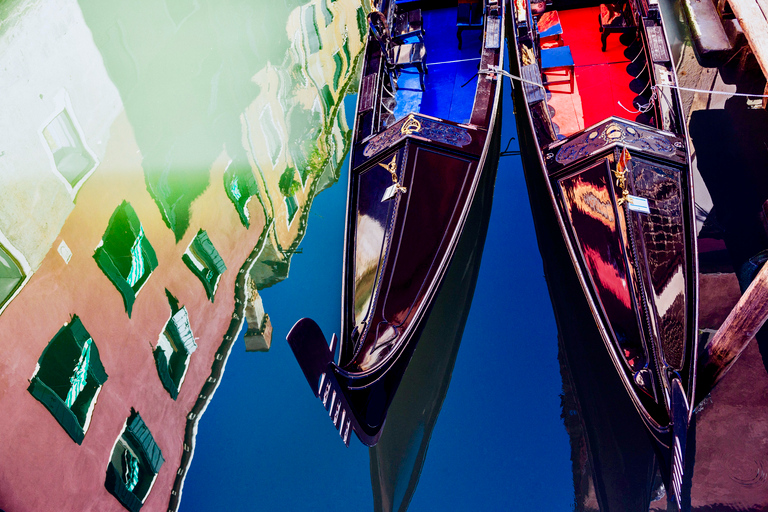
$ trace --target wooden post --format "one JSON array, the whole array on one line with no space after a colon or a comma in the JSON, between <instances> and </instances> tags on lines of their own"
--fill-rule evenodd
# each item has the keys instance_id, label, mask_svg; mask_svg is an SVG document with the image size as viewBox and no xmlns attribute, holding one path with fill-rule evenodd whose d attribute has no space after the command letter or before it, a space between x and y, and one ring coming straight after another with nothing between
<instances>
[{"instance_id":1,"label":"wooden post","mask_svg":"<svg viewBox=\"0 0 768 512\"><path fill-rule=\"evenodd\" d=\"M763 109L768 109L768 82L767 82L763 93L764 97L763 98L763 104L762 102Z\"/></svg>"},{"instance_id":2,"label":"wooden post","mask_svg":"<svg viewBox=\"0 0 768 512\"><path fill-rule=\"evenodd\" d=\"M768 79L768 0L728 0L729 3L764 74Z\"/></svg>"},{"instance_id":3,"label":"wooden post","mask_svg":"<svg viewBox=\"0 0 768 512\"><path fill-rule=\"evenodd\" d=\"M765 264L735 306L716 333L709 339L700 352L699 358L697 382L697 402L706 396L722 378L763 325L768 318L768 264Z\"/></svg>"}]
</instances>

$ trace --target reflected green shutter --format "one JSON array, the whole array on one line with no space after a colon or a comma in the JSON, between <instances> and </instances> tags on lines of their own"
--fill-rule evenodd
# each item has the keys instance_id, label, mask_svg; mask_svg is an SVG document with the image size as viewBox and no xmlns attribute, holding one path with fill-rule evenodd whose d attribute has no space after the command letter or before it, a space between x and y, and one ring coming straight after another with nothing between
<instances>
[{"instance_id":1,"label":"reflected green shutter","mask_svg":"<svg viewBox=\"0 0 768 512\"><path fill-rule=\"evenodd\" d=\"M142 252L142 243L144 236L143 227L140 226L138 234L130 251L131 255L132 263L131 269L126 279L131 288L135 286L144 273L144 260Z\"/></svg>"},{"instance_id":2,"label":"reflected green shutter","mask_svg":"<svg viewBox=\"0 0 768 512\"><path fill-rule=\"evenodd\" d=\"M125 472L123 477L127 490L133 491L138 483L139 477L139 469L138 460L130 451L126 450L124 453Z\"/></svg>"},{"instance_id":3,"label":"reflected green shutter","mask_svg":"<svg viewBox=\"0 0 768 512\"><path fill-rule=\"evenodd\" d=\"M90 362L90 351L92 339L90 338L84 343L81 355L75 368L74 373L70 379L71 386L66 397L65 402L66 406L71 408L80 393L86 385L87 373Z\"/></svg>"}]
</instances>

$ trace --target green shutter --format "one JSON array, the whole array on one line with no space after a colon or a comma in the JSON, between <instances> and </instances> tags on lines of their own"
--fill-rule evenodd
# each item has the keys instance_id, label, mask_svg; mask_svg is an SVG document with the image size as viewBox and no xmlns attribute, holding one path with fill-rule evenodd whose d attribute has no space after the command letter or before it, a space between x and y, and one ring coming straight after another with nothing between
<instances>
[{"instance_id":1,"label":"green shutter","mask_svg":"<svg viewBox=\"0 0 768 512\"><path fill-rule=\"evenodd\" d=\"M15 293L26 277L20 265L16 260L4 247L0 246L0 307Z\"/></svg>"},{"instance_id":2,"label":"green shutter","mask_svg":"<svg viewBox=\"0 0 768 512\"><path fill-rule=\"evenodd\" d=\"M84 344L80 358L75 368L74 373L70 379L71 387L67 394L65 401L65 405L69 408L71 408L80 393L84 388L86 384L89 363L90 361L90 350L92 339L89 338Z\"/></svg>"},{"instance_id":3,"label":"green shutter","mask_svg":"<svg viewBox=\"0 0 768 512\"><path fill-rule=\"evenodd\" d=\"M128 450L124 450L124 469L123 480L128 491L133 491L138 483L139 479L139 460Z\"/></svg>"},{"instance_id":4,"label":"green shutter","mask_svg":"<svg viewBox=\"0 0 768 512\"><path fill-rule=\"evenodd\" d=\"M249 213L246 206L249 199L258 193L258 188L252 171L249 166L233 167L233 168L224 175L225 190L230 200L233 203L242 223L247 229L250 225Z\"/></svg>"},{"instance_id":5,"label":"green shutter","mask_svg":"<svg viewBox=\"0 0 768 512\"><path fill-rule=\"evenodd\" d=\"M288 196L290 197L285 197L285 201L287 210L287 215L288 223L291 223L295 215L298 210L298 204L296 200L293 196Z\"/></svg>"},{"instance_id":6,"label":"green shutter","mask_svg":"<svg viewBox=\"0 0 768 512\"><path fill-rule=\"evenodd\" d=\"M329 87L326 83L321 90L321 97L327 114L330 115L331 110L335 103L335 100Z\"/></svg>"},{"instance_id":7,"label":"green shutter","mask_svg":"<svg viewBox=\"0 0 768 512\"><path fill-rule=\"evenodd\" d=\"M118 290L123 298L125 310L129 318L131 317L132 309L136 296L134 291L121 274L107 250L103 246L96 249L93 257L99 267L115 286Z\"/></svg>"},{"instance_id":8,"label":"green shutter","mask_svg":"<svg viewBox=\"0 0 768 512\"><path fill-rule=\"evenodd\" d=\"M362 39L367 33L368 31L368 25L366 15L361 5L357 10L357 21L359 33Z\"/></svg>"},{"instance_id":9,"label":"green shutter","mask_svg":"<svg viewBox=\"0 0 768 512\"><path fill-rule=\"evenodd\" d=\"M169 393L173 400L176 400L178 395L178 389L171 375L167 358L162 348L158 347L153 351L159 377L163 386Z\"/></svg>"},{"instance_id":10,"label":"green shutter","mask_svg":"<svg viewBox=\"0 0 768 512\"><path fill-rule=\"evenodd\" d=\"M38 361L39 369L28 388L29 392L46 407L75 442L81 444L84 437L84 421L92 400L101 385L105 383L108 377L102 365L97 347L78 317L74 316L70 322L59 330L43 351Z\"/></svg>"},{"instance_id":11,"label":"green shutter","mask_svg":"<svg viewBox=\"0 0 768 512\"><path fill-rule=\"evenodd\" d=\"M139 450L154 474L157 474L164 461L162 453L160 449L157 445L151 433L138 412L134 411L129 419L125 432L125 437Z\"/></svg>"},{"instance_id":12,"label":"green shutter","mask_svg":"<svg viewBox=\"0 0 768 512\"><path fill-rule=\"evenodd\" d=\"M74 413L67 407L61 397L43 382L40 378L34 377L31 381L28 390L34 397L44 405L67 433L77 444L82 444L85 434L82 427Z\"/></svg>"},{"instance_id":13,"label":"green shutter","mask_svg":"<svg viewBox=\"0 0 768 512\"><path fill-rule=\"evenodd\" d=\"M333 56L334 62L335 67L334 72L333 82L334 90L338 91L339 86L339 82L342 74L343 64L342 58L340 53L336 52Z\"/></svg>"},{"instance_id":14,"label":"green shutter","mask_svg":"<svg viewBox=\"0 0 768 512\"><path fill-rule=\"evenodd\" d=\"M107 229L102 239L103 243L96 250L93 256L100 268L114 284L123 298L126 311L130 318L136 292L158 264L154 250L144 234L142 226L134 210L129 203L124 200L111 216Z\"/></svg>"},{"instance_id":15,"label":"green shutter","mask_svg":"<svg viewBox=\"0 0 768 512\"><path fill-rule=\"evenodd\" d=\"M213 302L219 278L222 273L226 270L226 266L223 260L218 253L204 230L200 230L191 244L190 248L194 258L185 252L182 259L187 266L201 281L206 291L208 298ZM202 269L197 265L195 259L202 265Z\"/></svg>"},{"instance_id":16,"label":"green shutter","mask_svg":"<svg viewBox=\"0 0 768 512\"><path fill-rule=\"evenodd\" d=\"M128 490L118 470L114 465L110 463L107 468L105 483L106 489L128 510L132 512L137 512L142 508L143 504L132 492Z\"/></svg>"},{"instance_id":17,"label":"green shutter","mask_svg":"<svg viewBox=\"0 0 768 512\"><path fill-rule=\"evenodd\" d=\"M182 345L188 354L194 353L197 348L193 333L192 333L186 308L184 306L173 315L167 326L167 330L169 331L176 341Z\"/></svg>"}]
</instances>

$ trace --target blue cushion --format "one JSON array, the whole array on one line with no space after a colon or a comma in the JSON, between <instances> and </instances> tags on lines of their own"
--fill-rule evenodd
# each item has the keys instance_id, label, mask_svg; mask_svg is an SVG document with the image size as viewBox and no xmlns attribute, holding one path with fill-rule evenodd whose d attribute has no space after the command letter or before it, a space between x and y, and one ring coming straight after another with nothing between
<instances>
[{"instance_id":1,"label":"blue cushion","mask_svg":"<svg viewBox=\"0 0 768 512\"><path fill-rule=\"evenodd\" d=\"M563 33L562 24L555 24L544 31L539 33L540 38L552 37L553 36L562 35Z\"/></svg>"},{"instance_id":2,"label":"blue cushion","mask_svg":"<svg viewBox=\"0 0 768 512\"><path fill-rule=\"evenodd\" d=\"M567 66L574 66L574 62L572 56L569 46L562 46L558 47L548 48L541 50L541 66L543 70Z\"/></svg>"}]
</instances>

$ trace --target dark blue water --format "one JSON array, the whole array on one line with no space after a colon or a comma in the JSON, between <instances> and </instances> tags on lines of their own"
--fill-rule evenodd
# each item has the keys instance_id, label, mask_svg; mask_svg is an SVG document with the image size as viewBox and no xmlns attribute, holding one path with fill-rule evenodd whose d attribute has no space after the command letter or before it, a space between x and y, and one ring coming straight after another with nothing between
<instances>
[{"instance_id":1,"label":"dark blue water","mask_svg":"<svg viewBox=\"0 0 768 512\"><path fill-rule=\"evenodd\" d=\"M421 478L409 510L572 510L573 489L568 438L560 416L561 379L557 357L557 336L533 229L527 193L519 156L501 157L496 183L494 202L479 278L448 394L433 434ZM315 199L301 253L293 256L288 279L260 293L274 326L273 344L269 353L245 353L241 338L233 348L222 383L199 424L195 456L184 485L181 510L370 510L373 506L367 449L354 437L349 448L344 446L319 402L314 398L284 338L295 321L305 316L315 319L329 338L340 326L340 297L347 172L338 182ZM505 84L502 130L502 148L516 133L509 84ZM508 149L516 149L516 138Z\"/></svg>"}]
</instances>

